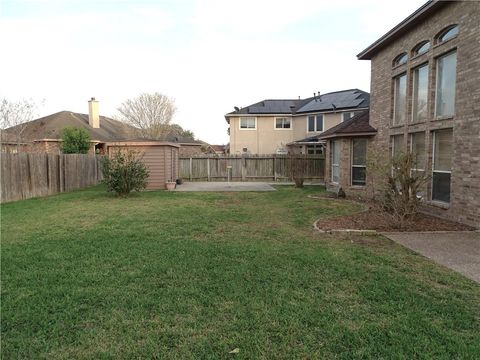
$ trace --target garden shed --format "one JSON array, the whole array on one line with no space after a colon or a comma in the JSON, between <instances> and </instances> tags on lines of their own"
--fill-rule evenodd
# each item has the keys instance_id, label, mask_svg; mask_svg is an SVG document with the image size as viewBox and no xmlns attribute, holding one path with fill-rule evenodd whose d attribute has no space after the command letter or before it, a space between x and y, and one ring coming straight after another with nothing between
<instances>
[{"instance_id":1,"label":"garden shed","mask_svg":"<svg viewBox=\"0 0 480 360\"><path fill-rule=\"evenodd\" d=\"M108 156L112 156L117 151L132 150L138 152L147 167L150 174L148 179L147 190L166 189L166 181L175 181L178 177L179 150L180 146L177 144L161 141L129 140L125 141L111 142L107 143L107 150Z\"/></svg>"}]
</instances>

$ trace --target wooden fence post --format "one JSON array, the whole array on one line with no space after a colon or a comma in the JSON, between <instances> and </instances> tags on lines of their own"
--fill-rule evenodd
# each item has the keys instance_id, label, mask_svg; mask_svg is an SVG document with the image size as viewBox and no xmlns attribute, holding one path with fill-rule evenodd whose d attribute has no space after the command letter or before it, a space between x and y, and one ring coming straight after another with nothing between
<instances>
[{"instance_id":1,"label":"wooden fence post","mask_svg":"<svg viewBox=\"0 0 480 360\"><path fill-rule=\"evenodd\" d=\"M192 157L190 157L189 166L189 178L191 182L192 180L192 175L193 165L193 161Z\"/></svg>"},{"instance_id":2,"label":"wooden fence post","mask_svg":"<svg viewBox=\"0 0 480 360\"><path fill-rule=\"evenodd\" d=\"M207 181L210 181L210 159L211 158L207 157Z\"/></svg>"}]
</instances>

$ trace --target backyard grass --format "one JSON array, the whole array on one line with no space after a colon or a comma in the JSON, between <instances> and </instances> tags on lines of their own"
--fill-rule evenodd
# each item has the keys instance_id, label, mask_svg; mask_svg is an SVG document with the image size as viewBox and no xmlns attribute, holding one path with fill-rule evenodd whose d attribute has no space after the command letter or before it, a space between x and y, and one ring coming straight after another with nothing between
<instances>
[{"instance_id":1,"label":"backyard grass","mask_svg":"<svg viewBox=\"0 0 480 360\"><path fill-rule=\"evenodd\" d=\"M306 197L322 190L318 186L301 189L280 186L276 192L252 193L194 193L148 192L121 199L105 193L101 186L82 191L1 205L1 359L43 358L56 359L158 358L181 359L290 359L350 358L395 359L431 358L435 359L478 358L480 351L480 287L471 281L381 237L345 237L315 233L311 226L317 218L358 211L354 205L327 199L315 200ZM238 347L238 354L228 354Z\"/></svg>"}]
</instances>

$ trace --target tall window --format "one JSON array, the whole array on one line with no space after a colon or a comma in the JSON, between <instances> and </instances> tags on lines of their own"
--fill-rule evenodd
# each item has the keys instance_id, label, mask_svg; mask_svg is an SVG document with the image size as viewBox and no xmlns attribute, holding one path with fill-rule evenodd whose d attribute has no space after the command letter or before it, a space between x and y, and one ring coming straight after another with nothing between
<instances>
[{"instance_id":1,"label":"tall window","mask_svg":"<svg viewBox=\"0 0 480 360\"><path fill-rule=\"evenodd\" d=\"M428 112L427 111L428 87L428 65L424 65L415 69L413 79L413 97L412 116L412 120L415 122L423 121L427 119Z\"/></svg>"},{"instance_id":2,"label":"tall window","mask_svg":"<svg viewBox=\"0 0 480 360\"><path fill-rule=\"evenodd\" d=\"M413 167L412 168L412 172L416 172L423 176L425 172L426 159L425 136L425 132L411 133L411 151L414 161Z\"/></svg>"},{"instance_id":3,"label":"tall window","mask_svg":"<svg viewBox=\"0 0 480 360\"><path fill-rule=\"evenodd\" d=\"M253 117L241 117L240 120L240 129L255 129L256 127L256 119Z\"/></svg>"},{"instance_id":4,"label":"tall window","mask_svg":"<svg viewBox=\"0 0 480 360\"><path fill-rule=\"evenodd\" d=\"M278 129L291 129L291 119L286 117L275 118L275 128Z\"/></svg>"},{"instance_id":5,"label":"tall window","mask_svg":"<svg viewBox=\"0 0 480 360\"><path fill-rule=\"evenodd\" d=\"M394 79L394 104L393 125L405 124L406 115L406 74L404 74L399 76Z\"/></svg>"},{"instance_id":6,"label":"tall window","mask_svg":"<svg viewBox=\"0 0 480 360\"><path fill-rule=\"evenodd\" d=\"M394 157L398 155L402 152L404 151L404 136L401 134L397 135L395 135L391 137L392 145L392 156Z\"/></svg>"},{"instance_id":7,"label":"tall window","mask_svg":"<svg viewBox=\"0 0 480 360\"><path fill-rule=\"evenodd\" d=\"M352 171L351 169L352 177L352 185L362 185L362 186L366 184L366 163L367 143L367 139L358 138L352 140Z\"/></svg>"},{"instance_id":8,"label":"tall window","mask_svg":"<svg viewBox=\"0 0 480 360\"><path fill-rule=\"evenodd\" d=\"M319 132L323 131L323 115L321 114L317 115L312 115L308 116L308 132Z\"/></svg>"},{"instance_id":9,"label":"tall window","mask_svg":"<svg viewBox=\"0 0 480 360\"><path fill-rule=\"evenodd\" d=\"M433 131L433 160L432 183L432 200L448 203L450 202L451 166L453 146L452 145L452 140L453 134L452 129Z\"/></svg>"},{"instance_id":10,"label":"tall window","mask_svg":"<svg viewBox=\"0 0 480 360\"><path fill-rule=\"evenodd\" d=\"M456 52L454 52L441 57L437 61L437 73L436 96L435 113L436 117L440 117L453 116L455 109L455 97L456 75Z\"/></svg>"},{"instance_id":11,"label":"tall window","mask_svg":"<svg viewBox=\"0 0 480 360\"><path fill-rule=\"evenodd\" d=\"M339 183L340 173L340 141L338 140L334 140L332 141L331 142L331 152L330 156L331 160L331 181L334 183Z\"/></svg>"}]
</instances>

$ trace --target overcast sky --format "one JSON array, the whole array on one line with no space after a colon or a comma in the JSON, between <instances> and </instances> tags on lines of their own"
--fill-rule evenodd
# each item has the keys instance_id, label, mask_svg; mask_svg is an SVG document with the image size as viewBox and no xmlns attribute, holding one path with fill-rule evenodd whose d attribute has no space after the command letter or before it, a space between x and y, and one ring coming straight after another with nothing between
<instances>
[{"instance_id":1,"label":"overcast sky","mask_svg":"<svg viewBox=\"0 0 480 360\"><path fill-rule=\"evenodd\" d=\"M178 109L173 121L194 132L197 137L212 144L225 144L229 141L224 115L236 106L242 107L264 99L308 97L315 91L326 92L355 88L370 91L370 62L356 60L357 54L423 4L422 0L405 0L392 2L383 0L337 0L333 1L307 0L244 0L232 1L130 0L1 0L0 5L0 37L1 45L0 68L0 96L13 100L28 98L44 103L38 114L42 116L64 110L88 113L87 102L92 96L100 101L100 114L111 117L122 102L143 92L160 92L174 98Z\"/></svg>"}]
</instances>

